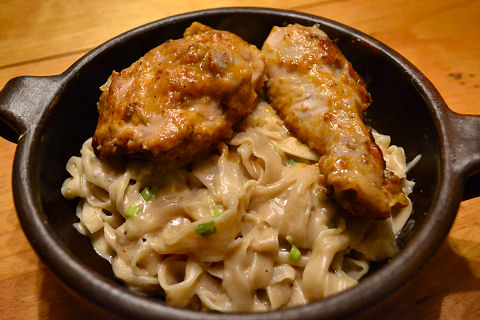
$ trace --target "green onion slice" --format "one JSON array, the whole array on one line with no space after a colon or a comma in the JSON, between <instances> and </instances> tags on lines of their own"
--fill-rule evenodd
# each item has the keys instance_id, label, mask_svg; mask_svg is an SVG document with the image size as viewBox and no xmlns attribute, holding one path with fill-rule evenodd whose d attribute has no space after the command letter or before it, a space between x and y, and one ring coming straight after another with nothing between
<instances>
[{"instance_id":1,"label":"green onion slice","mask_svg":"<svg viewBox=\"0 0 480 320\"><path fill-rule=\"evenodd\" d=\"M292 247L289 253L289 260L290 260L295 263L298 262L301 256L301 252L300 251L293 243L293 238L289 235L287 235L285 239L290 243Z\"/></svg>"},{"instance_id":2,"label":"green onion slice","mask_svg":"<svg viewBox=\"0 0 480 320\"><path fill-rule=\"evenodd\" d=\"M287 162L287 166L296 166L300 164L300 162L298 162L292 159L289 159Z\"/></svg>"},{"instance_id":3,"label":"green onion slice","mask_svg":"<svg viewBox=\"0 0 480 320\"><path fill-rule=\"evenodd\" d=\"M214 205L212 208L212 216L215 217L219 217L223 212L224 211L224 207L221 205Z\"/></svg>"},{"instance_id":4,"label":"green onion slice","mask_svg":"<svg viewBox=\"0 0 480 320\"><path fill-rule=\"evenodd\" d=\"M140 212L142 210L138 207L134 205L130 205L127 210L126 213L127 218L133 218L137 216Z\"/></svg>"},{"instance_id":5,"label":"green onion slice","mask_svg":"<svg viewBox=\"0 0 480 320\"><path fill-rule=\"evenodd\" d=\"M212 235L216 233L215 222L213 221L209 221L211 222L203 223L198 225L195 230L197 234L201 235L202 237L206 237Z\"/></svg>"},{"instance_id":6,"label":"green onion slice","mask_svg":"<svg viewBox=\"0 0 480 320\"><path fill-rule=\"evenodd\" d=\"M297 262L298 262L301 256L301 252L300 251L296 246L292 245L292 247L289 253L289 260L296 263Z\"/></svg>"},{"instance_id":7,"label":"green onion slice","mask_svg":"<svg viewBox=\"0 0 480 320\"><path fill-rule=\"evenodd\" d=\"M287 234L286 239L291 245L293 245L293 238L289 235L288 236Z\"/></svg>"},{"instance_id":8,"label":"green onion slice","mask_svg":"<svg viewBox=\"0 0 480 320\"><path fill-rule=\"evenodd\" d=\"M151 201L153 199L154 195L152 191L147 187L145 187L141 192L141 194L142 198L146 201Z\"/></svg>"}]
</instances>

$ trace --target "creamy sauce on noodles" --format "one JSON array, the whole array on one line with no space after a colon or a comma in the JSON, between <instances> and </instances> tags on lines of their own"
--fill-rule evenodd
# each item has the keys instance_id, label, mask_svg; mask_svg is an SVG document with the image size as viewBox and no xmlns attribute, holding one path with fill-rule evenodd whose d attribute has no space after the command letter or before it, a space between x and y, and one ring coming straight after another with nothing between
<instances>
[{"instance_id":1,"label":"creamy sauce on noodles","mask_svg":"<svg viewBox=\"0 0 480 320\"><path fill-rule=\"evenodd\" d=\"M134 160L106 161L98 159L93 152L90 138L83 144L80 157L74 156L68 161L67 170L72 176L63 183L62 194L69 199L80 198L76 215L81 220L75 227L91 239L97 253L109 261L116 276L129 286L148 292L163 290L170 305L225 312L236 311L266 311L301 305L332 295L355 285L368 272L369 262L382 260L395 256L398 251L394 237L401 229L410 215L411 205L393 213L392 218L380 221L353 217L343 212L327 195L317 164L318 155L289 134L282 121L267 103L261 101L254 112L245 119L242 130L229 141L218 145L218 153L206 158L195 158L187 165L179 166ZM375 140L382 150L388 169L404 180L404 194L410 193L414 184L406 180L406 163L403 148L390 145L389 137L375 133ZM146 187L154 197L141 196Z\"/></svg>"}]
</instances>

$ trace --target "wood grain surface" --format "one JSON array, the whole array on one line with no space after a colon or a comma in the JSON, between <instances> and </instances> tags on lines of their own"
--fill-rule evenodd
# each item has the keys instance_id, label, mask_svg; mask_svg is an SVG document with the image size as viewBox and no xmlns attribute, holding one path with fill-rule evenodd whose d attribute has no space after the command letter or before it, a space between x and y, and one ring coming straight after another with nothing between
<instances>
[{"instance_id":1,"label":"wood grain surface","mask_svg":"<svg viewBox=\"0 0 480 320\"><path fill-rule=\"evenodd\" d=\"M351 26L376 38L393 48L417 66L436 86L452 110L467 114L480 114L480 1L430 0L425 1L407 0L402 1L384 0L361 1L357 0L258 0L216 0L137 1L125 0L82 0L68 1L54 0L32 1L2 0L0 4L0 89L11 78L22 75L51 75L61 73L85 53L109 39L127 30L164 17L194 10L225 6L248 6L273 7L301 11L329 18ZM368 313L368 319L480 319L480 198L474 198L462 202L452 229L436 254L411 282L390 298L376 311ZM0 319L103 319L72 297L38 258L31 248L20 227L13 203L11 187L12 166L16 145L0 138ZM480 196L480 190L474 190Z\"/></svg>"}]
</instances>

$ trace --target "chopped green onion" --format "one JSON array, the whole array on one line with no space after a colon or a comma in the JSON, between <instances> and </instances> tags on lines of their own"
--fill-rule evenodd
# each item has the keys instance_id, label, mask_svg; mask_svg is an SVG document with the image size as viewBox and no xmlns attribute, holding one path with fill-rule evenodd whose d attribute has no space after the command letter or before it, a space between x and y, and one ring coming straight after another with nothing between
<instances>
[{"instance_id":1,"label":"chopped green onion","mask_svg":"<svg viewBox=\"0 0 480 320\"><path fill-rule=\"evenodd\" d=\"M298 262L301 256L301 252L300 251L296 246L292 245L292 247L289 253L289 259L293 262Z\"/></svg>"},{"instance_id":2,"label":"chopped green onion","mask_svg":"<svg viewBox=\"0 0 480 320\"><path fill-rule=\"evenodd\" d=\"M289 235L288 236L287 234L286 239L291 245L293 245L293 238Z\"/></svg>"},{"instance_id":3,"label":"chopped green onion","mask_svg":"<svg viewBox=\"0 0 480 320\"><path fill-rule=\"evenodd\" d=\"M212 209L212 216L214 217L218 217L223 213L224 209L225 208L221 205L214 205Z\"/></svg>"},{"instance_id":4,"label":"chopped green onion","mask_svg":"<svg viewBox=\"0 0 480 320\"><path fill-rule=\"evenodd\" d=\"M146 201L150 201L152 200L154 195L151 190L147 187L145 187L141 192L141 194L142 198Z\"/></svg>"},{"instance_id":5,"label":"chopped green onion","mask_svg":"<svg viewBox=\"0 0 480 320\"><path fill-rule=\"evenodd\" d=\"M198 225L195 230L197 234L201 235L202 237L206 237L212 235L216 233L215 222L213 221L209 221L211 222L203 223Z\"/></svg>"},{"instance_id":6,"label":"chopped green onion","mask_svg":"<svg viewBox=\"0 0 480 320\"><path fill-rule=\"evenodd\" d=\"M289 159L287 162L287 166L296 166L300 164L300 162L298 162L292 159Z\"/></svg>"},{"instance_id":7,"label":"chopped green onion","mask_svg":"<svg viewBox=\"0 0 480 320\"><path fill-rule=\"evenodd\" d=\"M127 218L133 218L135 217L139 214L141 209L138 207L134 205L130 205L127 210L126 213Z\"/></svg>"},{"instance_id":8,"label":"chopped green onion","mask_svg":"<svg viewBox=\"0 0 480 320\"><path fill-rule=\"evenodd\" d=\"M293 238L289 235L287 235L285 239L290 243L292 247L289 253L289 260L296 263L297 262L298 262L301 256L301 252L300 251L293 243Z\"/></svg>"}]
</instances>

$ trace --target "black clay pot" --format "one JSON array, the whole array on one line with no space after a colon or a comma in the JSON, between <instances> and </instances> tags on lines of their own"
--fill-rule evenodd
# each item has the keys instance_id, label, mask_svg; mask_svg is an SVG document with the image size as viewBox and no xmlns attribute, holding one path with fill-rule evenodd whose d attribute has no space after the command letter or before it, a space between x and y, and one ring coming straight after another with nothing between
<instances>
[{"instance_id":1,"label":"black clay pot","mask_svg":"<svg viewBox=\"0 0 480 320\"><path fill-rule=\"evenodd\" d=\"M86 55L61 75L49 77L20 77L11 80L0 93L1 136L18 143L13 170L13 186L15 203L22 226L33 247L46 265L73 291L93 304L121 316L136 319L195 319L207 317L211 319L323 319L346 316L374 306L409 280L434 252L446 235L454 219L462 194L463 185L466 178L480 169L480 117L459 115L449 111L440 95L424 75L392 49L364 34L338 23L315 16L279 10L252 8L225 8L190 13L168 18L137 28L107 42ZM75 203L65 200L59 190L67 175L65 164L70 156L78 154L82 142L93 134L97 119L96 104L100 94L99 86L105 82L112 70L120 70L128 66L152 48L169 39L181 37L183 32L195 20L219 29L225 29L236 33L249 42L261 47L272 26L293 23L308 25L318 24L338 45L367 83L374 100L366 115L367 122L380 132L391 135L393 143L404 147L408 160L421 153L422 159L409 175L417 183L412 197L414 210L408 230L404 230L398 238L402 251L398 256L369 275L357 286L342 293L302 307L261 314L234 314L204 313L166 306L160 298L148 298L130 291L115 279L108 263L96 255L88 239L77 232L72 226L75 221Z\"/></svg>"}]
</instances>

